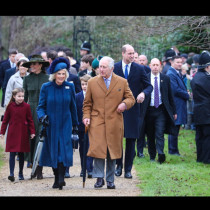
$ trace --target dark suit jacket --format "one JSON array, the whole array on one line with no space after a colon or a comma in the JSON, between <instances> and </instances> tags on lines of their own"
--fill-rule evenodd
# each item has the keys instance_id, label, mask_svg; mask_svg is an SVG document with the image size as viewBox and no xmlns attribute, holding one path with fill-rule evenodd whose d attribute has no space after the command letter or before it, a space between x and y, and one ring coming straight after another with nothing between
<instances>
[{"instance_id":1,"label":"dark suit jacket","mask_svg":"<svg viewBox=\"0 0 210 210\"><path fill-rule=\"evenodd\" d=\"M75 92L77 93L81 91L81 84L79 79L78 76L74 75L70 73L69 72L69 76L67 80L69 82L71 82L71 80L74 84L75 88Z\"/></svg>"},{"instance_id":2,"label":"dark suit jacket","mask_svg":"<svg viewBox=\"0 0 210 210\"><path fill-rule=\"evenodd\" d=\"M162 104L163 104L166 110L167 116L167 120L165 132L167 134L176 134L174 133L173 133L175 124L173 115L177 114L176 113L176 107L174 101L173 94L171 88L170 79L167 75L160 73L160 88ZM142 105L143 108L142 109L143 116L147 115L146 114L147 109L150 105L151 99L151 93L145 100ZM151 73L150 73L147 75L150 82L151 79Z\"/></svg>"},{"instance_id":3,"label":"dark suit jacket","mask_svg":"<svg viewBox=\"0 0 210 210\"><path fill-rule=\"evenodd\" d=\"M207 74L205 70L200 69L195 75L190 84L191 84L193 96L194 104L194 108L193 106L194 112L193 110L194 116L194 121L196 125L199 125L210 124L210 75Z\"/></svg>"},{"instance_id":4,"label":"dark suit jacket","mask_svg":"<svg viewBox=\"0 0 210 210\"><path fill-rule=\"evenodd\" d=\"M147 96L152 92L153 88L149 81L143 66L138 64L134 62L132 62L129 75L127 81L135 99L136 99L138 95L142 92L144 92L146 97ZM132 108L128 110L123 112L124 120L124 137L129 138L139 138L140 134L140 130L141 124L142 126L140 115L141 117L140 109L140 105L139 103L135 103L135 104ZM114 64L114 73L124 78L124 74L122 68L122 61Z\"/></svg>"},{"instance_id":5,"label":"dark suit jacket","mask_svg":"<svg viewBox=\"0 0 210 210\"><path fill-rule=\"evenodd\" d=\"M11 61L7 60L3 62L2 63L0 67L0 89L2 87L4 79L5 73L6 70L11 68L10 62Z\"/></svg>"},{"instance_id":6,"label":"dark suit jacket","mask_svg":"<svg viewBox=\"0 0 210 210\"><path fill-rule=\"evenodd\" d=\"M6 90L7 84L11 76L16 73L16 67L8 69L7 69L5 73L4 79L2 87L3 90Z\"/></svg>"},{"instance_id":7,"label":"dark suit jacket","mask_svg":"<svg viewBox=\"0 0 210 210\"><path fill-rule=\"evenodd\" d=\"M82 91L76 94L76 101L77 113L79 125L78 126L78 131L85 131L85 127L82 121L83 115L83 110L82 112L84 98L83 91Z\"/></svg>"}]
</instances>

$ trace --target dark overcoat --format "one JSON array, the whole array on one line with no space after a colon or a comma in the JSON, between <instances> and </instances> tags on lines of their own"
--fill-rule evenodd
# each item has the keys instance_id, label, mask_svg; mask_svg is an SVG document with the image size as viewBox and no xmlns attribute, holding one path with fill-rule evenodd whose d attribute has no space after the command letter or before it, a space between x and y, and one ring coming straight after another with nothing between
<instances>
[{"instance_id":1,"label":"dark overcoat","mask_svg":"<svg viewBox=\"0 0 210 210\"><path fill-rule=\"evenodd\" d=\"M166 123L166 127L164 133L169 134L176 134L172 131L174 131L174 128L175 124L173 115L177 114L176 113L176 107L174 101L173 94L171 88L170 79L167 75L160 73L160 88L162 104L163 104L166 110L166 119L167 117ZM143 118L145 117L147 109L150 104L151 100L151 93L149 96L145 98L145 100L142 104L142 112ZM151 80L151 73L150 73L147 75L150 82Z\"/></svg>"},{"instance_id":2,"label":"dark overcoat","mask_svg":"<svg viewBox=\"0 0 210 210\"><path fill-rule=\"evenodd\" d=\"M76 94L76 105L77 109L78 123L79 123L78 128L79 131L85 131L85 125L83 123L83 119L82 121L83 115L83 110L82 112L83 107L83 103L84 99L83 91L82 91Z\"/></svg>"},{"instance_id":3,"label":"dark overcoat","mask_svg":"<svg viewBox=\"0 0 210 210\"><path fill-rule=\"evenodd\" d=\"M38 120L39 119L44 116L47 115L49 119L49 125L47 128L47 136L45 139L39 163L40 166L47 166L57 168L58 162L63 162L65 167L69 167L73 165L73 153L71 137L72 131L72 125L78 125L77 113L75 99L75 91L74 84L65 81L62 85L57 85L54 81L43 84L40 92L40 96L39 103L37 109Z\"/></svg>"},{"instance_id":4,"label":"dark overcoat","mask_svg":"<svg viewBox=\"0 0 210 210\"><path fill-rule=\"evenodd\" d=\"M9 124L7 136L6 147L5 151L8 152L28 152L30 151L30 147L29 140L30 134L35 134L35 129L33 120L30 108L30 105L24 102L18 105L14 102L11 102L7 107L4 116L1 128L1 134L5 134L7 127L8 123Z\"/></svg>"},{"instance_id":5,"label":"dark overcoat","mask_svg":"<svg viewBox=\"0 0 210 210\"><path fill-rule=\"evenodd\" d=\"M138 64L134 62L133 61L130 68L130 72L127 79L130 88L132 92L135 99L136 99L138 95L142 92L144 92L146 98L152 92L153 88L147 76L143 66ZM141 122L142 122L140 110L140 105L139 103L135 103L133 107L123 113L124 119L124 137L127 138L139 138L140 134L140 128L142 124ZM122 68L122 61L114 64L114 73L124 78L125 78Z\"/></svg>"},{"instance_id":6,"label":"dark overcoat","mask_svg":"<svg viewBox=\"0 0 210 210\"><path fill-rule=\"evenodd\" d=\"M194 105L193 110L194 108L193 114L194 112L194 122L196 125L209 124L210 124L210 75L204 70L200 69L195 75L192 80L191 82L191 86L193 94Z\"/></svg>"},{"instance_id":7,"label":"dark overcoat","mask_svg":"<svg viewBox=\"0 0 210 210\"><path fill-rule=\"evenodd\" d=\"M30 104L31 111L35 127L36 133L36 137L32 140L34 141L33 143L31 139L30 141L31 151L30 153L25 155L27 160L28 159L31 162L33 162L33 158L35 154L36 148L39 141L39 136L41 129L41 123L38 121L37 116L36 109L38 105L39 101L39 97L42 84L48 82L49 82L49 74L48 76L45 72L41 71L39 74L31 73L23 78L23 87L25 91L24 97L24 101ZM28 154L28 158L27 156Z\"/></svg>"},{"instance_id":8,"label":"dark overcoat","mask_svg":"<svg viewBox=\"0 0 210 210\"><path fill-rule=\"evenodd\" d=\"M189 95L187 91L186 87L183 80L179 75L174 68L170 67L168 70L166 76L167 74L170 78L171 85L172 91L174 97L174 101L176 106L177 115L177 119L175 121L175 125L179 125L186 124L187 122L187 100L189 100Z\"/></svg>"}]
</instances>

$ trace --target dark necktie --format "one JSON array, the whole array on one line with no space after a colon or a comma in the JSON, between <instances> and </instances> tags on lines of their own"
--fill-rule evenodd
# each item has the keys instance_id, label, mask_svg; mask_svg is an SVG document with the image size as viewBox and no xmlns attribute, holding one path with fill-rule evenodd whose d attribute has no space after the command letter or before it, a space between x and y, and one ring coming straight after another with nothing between
<instances>
[{"instance_id":1,"label":"dark necktie","mask_svg":"<svg viewBox=\"0 0 210 210\"><path fill-rule=\"evenodd\" d=\"M128 75L128 65L126 65L125 68L125 79L127 79Z\"/></svg>"},{"instance_id":2,"label":"dark necktie","mask_svg":"<svg viewBox=\"0 0 210 210\"><path fill-rule=\"evenodd\" d=\"M154 105L157 109L159 105L159 95L158 84L157 77L155 77L154 90Z\"/></svg>"}]
</instances>

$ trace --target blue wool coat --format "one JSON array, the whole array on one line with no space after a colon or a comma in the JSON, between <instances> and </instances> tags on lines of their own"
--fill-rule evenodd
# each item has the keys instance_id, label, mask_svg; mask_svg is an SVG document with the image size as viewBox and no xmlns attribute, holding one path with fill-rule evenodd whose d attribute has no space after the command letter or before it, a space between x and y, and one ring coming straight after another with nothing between
<instances>
[{"instance_id":1,"label":"blue wool coat","mask_svg":"<svg viewBox=\"0 0 210 210\"><path fill-rule=\"evenodd\" d=\"M138 64L134 62L133 61L130 68L130 72L127 79L130 88L132 92L135 99L136 99L138 95L142 92L146 93L145 94L145 97L148 97L151 93L153 89L153 87L150 82L148 78L144 69L144 66ZM140 103L135 103L133 107L123 113L124 119L124 137L127 138L139 138L140 134L140 130L142 125L142 120L141 116L142 114L140 108ZM124 78L125 78L122 68L122 61L114 64L114 73Z\"/></svg>"},{"instance_id":2,"label":"blue wool coat","mask_svg":"<svg viewBox=\"0 0 210 210\"><path fill-rule=\"evenodd\" d=\"M65 81L62 85L58 85L54 82L48 82L43 84L41 89L40 94L39 104L37 108L37 114L39 119L45 115L48 115L50 124L47 128L47 136L45 139L39 163L40 166L47 166L57 168L58 162L63 162L65 167L69 167L73 165L73 153L71 137L72 131L72 125L78 125L77 112L76 108L75 95L75 89L73 84Z\"/></svg>"},{"instance_id":3,"label":"blue wool coat","mask_svg":"<svg viewBox=\"0 0 210 210\"><path fill-rule=\"evenodd\" d=\"M187 122L187 100L189 99L189 95L187 91L186 87L183 80L179 75L174 68L170 67L167 72L167 74L170 78L172 92L174 97L175 107L176 105L177 116L177 120L175 121L175 125L179 125L186 124Z\"/></svg>"}]
</instances>

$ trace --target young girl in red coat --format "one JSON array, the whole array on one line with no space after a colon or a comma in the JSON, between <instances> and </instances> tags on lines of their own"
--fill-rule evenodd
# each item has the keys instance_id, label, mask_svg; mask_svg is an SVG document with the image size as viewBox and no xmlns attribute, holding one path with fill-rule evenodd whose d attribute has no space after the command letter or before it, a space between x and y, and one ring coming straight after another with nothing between
<instances>
[{"instance_id":1,"label":"young girl in red coat","mask_svg":"<svg viewBox=\"0 0 210 210\"><path fill-rule=\"evenodd\" d=\"M15 156L18 151L19 158L19 180L24 180L23 174L24 158L24 152L30 152L29 136L30 134L31 140L35 135L35 129L33 120L31 112L30 105L24 102L24 88L15 88L12 92L12 96L10 101L6 109L1 127L0 136L2 138L6 131L8 123L9 124L6 143L6 147L5 151L10 153L9 161L10 175L8 178L11 182L15 180L14 174L15 162Z\"/></svg>"}]
</instances>

